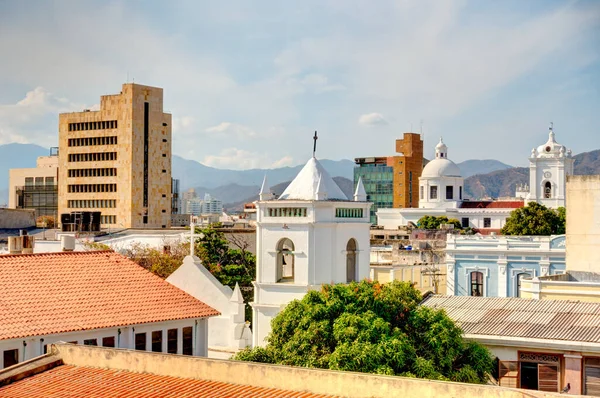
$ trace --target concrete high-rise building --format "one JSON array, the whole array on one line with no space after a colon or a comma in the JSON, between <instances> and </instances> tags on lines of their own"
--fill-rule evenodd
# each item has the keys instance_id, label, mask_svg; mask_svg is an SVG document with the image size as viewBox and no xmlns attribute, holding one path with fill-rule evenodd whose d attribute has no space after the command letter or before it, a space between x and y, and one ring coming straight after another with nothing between
<instances>
[{"instance_id":1,"label":"concrete high-rise building","mask_svg":"<svg viewBox=\"0 0 600 398\"><path fill-rule=\"evenodd\" d=\"M377 221L376 212L378 208L405 208L418 207L419 193L419 180L423 167L423 142L419 134L413 133L404 133L403 138L396 140L396 152L403 154L399 156L355 158L354 180L355 188L358 183L359 178L362 178L368 201L372 202L371 213L371 221L374 225Z\"/></svg>"},{"instance_id":2,"label":"concrete high-rise building","mask_svg":"<svg viewBox=\"0 0 600 398\"><path fill-rule=\"evenodd\" d=\"M171 215L171 115L163 112L163 90L159 88L129 83L123 84L121 94L100 96L100 111L85 110L81 112L65 113L59 115L59 214L86 211L101 212L101 223L103 227L144 228L169 228Z\"/></svg>"}]
</instances>

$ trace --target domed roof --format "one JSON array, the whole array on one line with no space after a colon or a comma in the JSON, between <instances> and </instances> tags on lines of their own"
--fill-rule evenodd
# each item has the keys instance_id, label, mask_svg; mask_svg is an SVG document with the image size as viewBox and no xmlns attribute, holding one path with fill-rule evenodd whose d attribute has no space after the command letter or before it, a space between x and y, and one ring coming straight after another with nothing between
<instances>
[{"instance_id":1,"label":"domed roof","mask_svg":"<svg viewBox=\"0 0 600 398\"><path fill-rule=\"evenodd\" d=\"M567 151L569 152L565 146L558 143L555 139L555 134L551 123L549 130L549 136L548 140L545 144L538 146L536 151L532 153L534 157L558 157L568 155Z\"/></svg>"},{"instance_id":2,"label":"domed roof","mask_svg":"<svg viewBox=\"0 0 600 398\"><path fill-rule=\"evenodd\" d=\"M446 158L436 158L428 163L423 170L421 176L423 178L451 177L462 177L460 170L456 164L450 160Z\"/></svg>"}]
</instances>

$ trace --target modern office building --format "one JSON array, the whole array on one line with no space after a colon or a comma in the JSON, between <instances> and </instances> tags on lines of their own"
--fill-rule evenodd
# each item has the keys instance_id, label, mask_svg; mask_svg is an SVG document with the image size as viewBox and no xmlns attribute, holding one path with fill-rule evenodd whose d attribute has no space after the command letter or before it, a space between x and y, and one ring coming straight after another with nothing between
<instances>
[{"instance_id":1,"label":"modern office building","mask_svg":"<svg viewBox=\"0 0 600 398\"><path fill-rule=\"evenodd\" d=\"M170 228L172 207L171 152L171 115L163 112L163 90L159 88L127 83L119 94L101 96L100 110L59 114L59 197L58 210L60 214L87 211L101 212L101 223L103 227L140 228Z\"/></svg>"},{"instance_id":2,"label":"modern office building","mask_svg":"<svg viewBox=\"0 0 600 398\"><path fill-rule=\"evenodd\" d=\"M357 185L359 178L362 178L368 201L373 203L370 216L373 224L377 222L376 213L378 208L405 208L418 207L418 194L419 180L423 167L423 142L419 134L413 133L404 133L403 138L396 140L396 152L403 154L399 156L355 158L356 166L354 170L354 184Z\"/></svg>"},{"instance_id":3,"label":"modern office building","mask_svg":"<svg viewBox=\"0 0 600 398\"><path fill-rule=\"evenodd\" d=\"M14 209L35 209L35 217L44 216L49 216L56 217L58 210L58 181L58 167L59 161L57 148L51 148L49 156L39 156L35 168L9 169L9 200L8 207Z\"/></svg>"}]
</instances>

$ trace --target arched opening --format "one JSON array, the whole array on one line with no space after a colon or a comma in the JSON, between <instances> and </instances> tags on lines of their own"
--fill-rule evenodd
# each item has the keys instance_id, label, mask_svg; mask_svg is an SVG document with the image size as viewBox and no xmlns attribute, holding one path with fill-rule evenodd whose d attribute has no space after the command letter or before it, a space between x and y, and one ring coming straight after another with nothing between
<instances>
[{"instance_id":1,"label":"arched opening","mask_svg":"<svg viewBox=\"0 0 600 398\"><path fill-rule=\"evenodd\" d=\"M516 275L517 288L516 295L517 297L521 297L521 284L523 279L531 278L531 274L527 273L523 272L525 273L520 273Z\"/></svg>"},{"instance_id":2,"label":"arched opening","mask_svg":"<svg viewBox=\"0 0 600 398\"><path fill-rule=\"evenodd\" d=\"M279 241L277 245L277 282L293 282L294 280L295 263L294 250L294 245L292 241L288 238L284 238Z\"/></svg>"},{"instance_id":3,"label":"arched opening","mask_svg":"<svg viewBox=\"0 0 600 398\"><path fill-rule=\"evenodd\" d=\"M552 185L549 181L544 184L544 198L548 199L551 198L552 198Z\"/></svg>"},{"instance_id":4,"label":"arched opening","mask_svg":"<svg viewBox=\"0 0 600 398\"><path fill-rule=\"evenodd\" d=\"M473 296L483 296L483 274L484 273L477 271L470 273L470 295Z\"/></svg>"},{"instance_id":5,"label":"arched opening","mask_svg":"<svg viewBox=\"0 0 600 398\"><path fill-rule=\"evenodd\" d=\"M346 263L347 273L347 283L358 280L357 269L357 243L355 239L351 238L347 243L346 252L346 257L347 265Z\"/></svg>"}]
</instances>

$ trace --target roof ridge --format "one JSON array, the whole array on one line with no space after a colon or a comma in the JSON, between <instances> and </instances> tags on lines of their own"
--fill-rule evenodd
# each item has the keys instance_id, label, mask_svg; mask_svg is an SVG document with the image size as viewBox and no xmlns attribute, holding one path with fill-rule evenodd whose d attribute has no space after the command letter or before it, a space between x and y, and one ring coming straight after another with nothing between
<instances>
[{"instance_id":1,"label":"roof ridge","mask_svg":"<svg viewBox=\"0 0 600 398\"><path fill-rule=\"evenodd\" d=\"M54 252L32 253L27 253L7 254L0 256L0 259L10 257L43 256L53 256L74 255L95 254L108 253L112 253L119 254L112 250L91 250L89 251L70 251Z\"/></svg>"}]
</instances>

